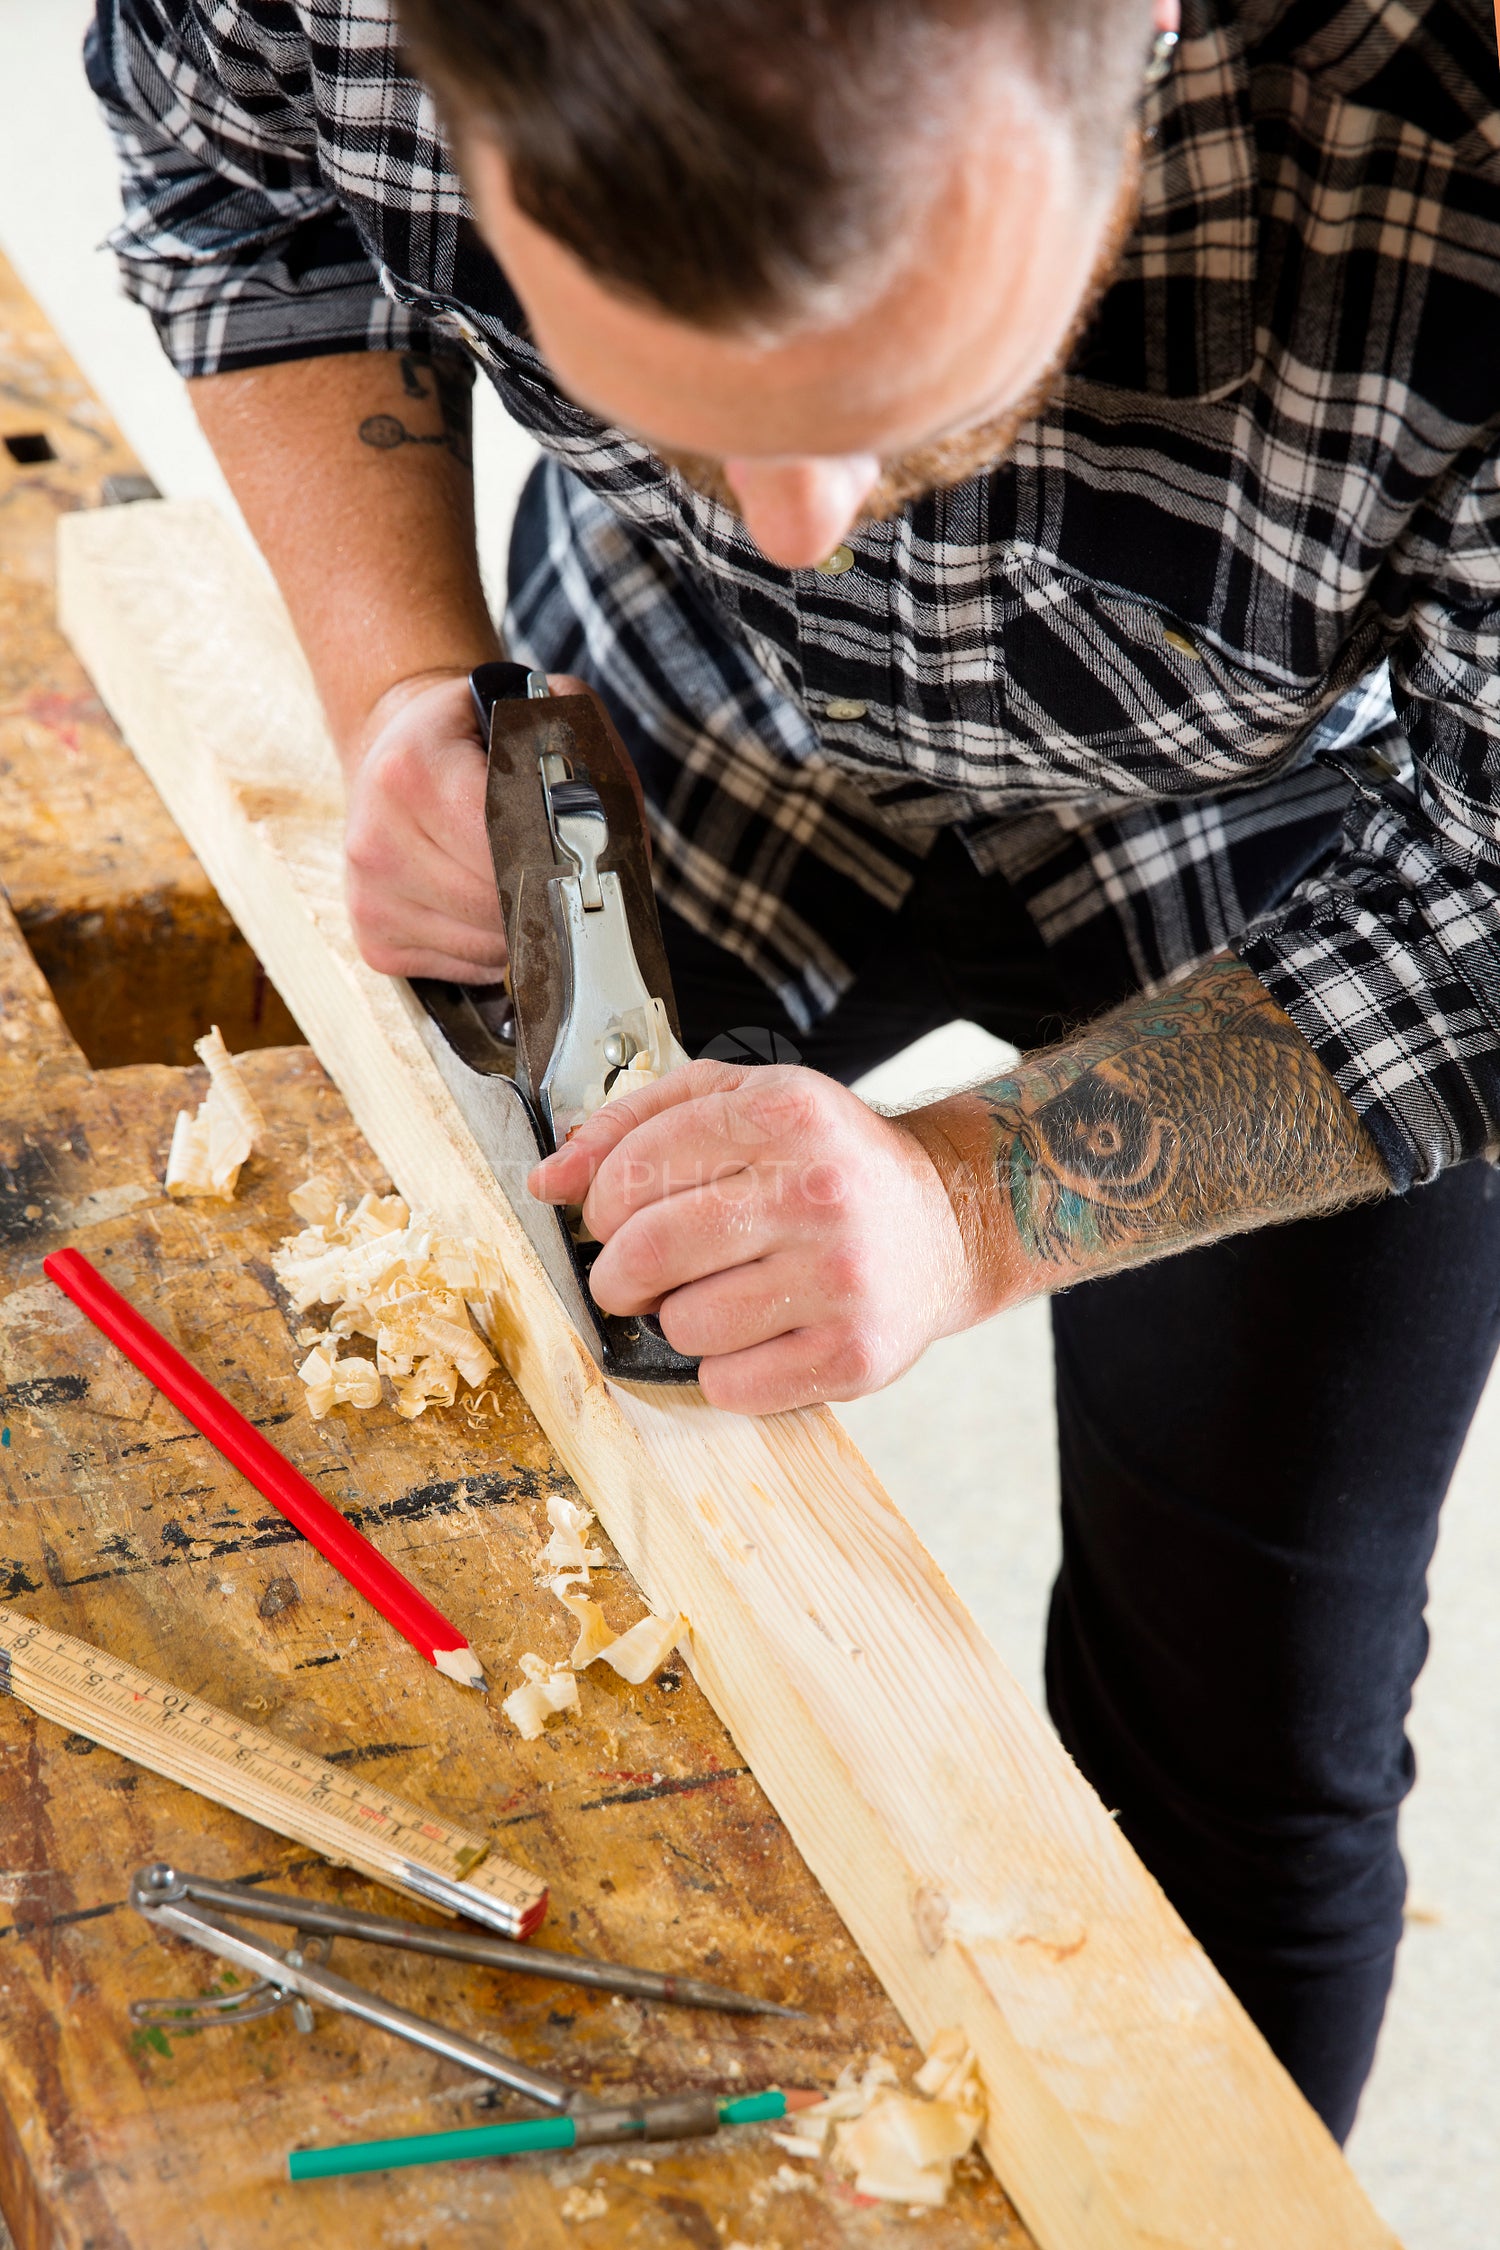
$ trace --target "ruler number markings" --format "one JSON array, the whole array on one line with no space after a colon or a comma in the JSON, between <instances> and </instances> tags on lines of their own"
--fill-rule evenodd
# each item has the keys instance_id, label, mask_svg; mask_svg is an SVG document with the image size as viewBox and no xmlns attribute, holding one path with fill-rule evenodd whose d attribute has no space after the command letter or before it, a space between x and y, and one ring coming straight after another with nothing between
<instances>
[{"instance_id":1,"label":"ruler number markings","mask_svg":"<svg viewBox=\"0 0 1500 2250\"><path fill-rule=\"evenodd\" d=\"M3 1608L0 1604L0 1666L8 1673L22 1657L38 1710L62 1724L74 1725L80 1714L66 1706L73 1698L92 1704L96 1737L124 1756L141 1758L144 1736L216 1766L240 1779L221 1800L250 1817L264 1820L268 1809L242 1797L245 1782L301 1805L307 1813L335 1821L380 1848L425 1864L452 1879L474 1881L487 1892L526 1899L533 1880L504 1863L479 1866L490 1854L487 1840L459 1829L309 1753L299 1751L197 1698ZM169 1777L215 1795L207 1779L189 1779L174 1762L165 1769ZM46 1690L66 1700L62 1709L48 1710L40 1695ZM0 1679L14 1694L17 1681Z\"/></svg>"}]
</instances>

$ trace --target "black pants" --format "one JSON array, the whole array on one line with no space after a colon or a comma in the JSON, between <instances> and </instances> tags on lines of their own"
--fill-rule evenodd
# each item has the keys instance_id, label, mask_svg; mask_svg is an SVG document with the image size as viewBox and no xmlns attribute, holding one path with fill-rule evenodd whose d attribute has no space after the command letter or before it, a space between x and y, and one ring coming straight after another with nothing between
<instances>
[{"instance_id":1,"label":"black pants","mask_svg":"<svg viewBox=\"0 0 1500 2250\"><path fill-rule=\"evenodd\" d=\"M1440 1505L1500 1338L1500 1176L1474 1164L1409 1197L1250 1235L1077 1288L1053 1301L1064 1552L1048 1623L1047 1697L1063 1741L1316 2108L1341 2139L1351 2127L1389 1990L1405 1892L1396 1816L1415 1772L1403 1725L1428 1642L1422 1612ZM664 919L688 1051L745 1024L783 1032L811 1065L848 1080L939 1024L963 1016L1024 1047L1057 1035L1071 1011L1028 919L998 879L980 880L957 842L944 839L902 914L830 1020L804 1038L753 974L669 913Z\"/></svg>"}]
</instances>

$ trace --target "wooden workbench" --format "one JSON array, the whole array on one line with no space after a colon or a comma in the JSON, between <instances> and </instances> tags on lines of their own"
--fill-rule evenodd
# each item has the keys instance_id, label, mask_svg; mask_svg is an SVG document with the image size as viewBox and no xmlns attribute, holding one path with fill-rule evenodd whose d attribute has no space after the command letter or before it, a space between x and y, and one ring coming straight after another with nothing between
<instances>
[{"instance_id":1,"label":"wooden workbench","mask_svg":"<svg viewBox=\"0 0 1500 2250\"><path fill-rule=\"evenodd\" d=\"M514 1685L521 1650L565 1654L571 1626L533 1574L548 1492L570 1489L538 1427L503 1375L496 1415L304 1414L289 1319L267 1265L297 1180L322 1168L354 1190L384 1185L341 1101L304 1048L271 1048L246 1066L271 1131L233 1203L173 1204L159 1188L174 1113L203 1092L203 1073L166 1066L211 1014L243 1045L270 1004L250 956L53 634L48 603L52 521L134 464L35 314L0 273L0 432L46 433L54 458L0 464L0 873L17 909L0 930L0 1598L325 1755L367 1763L373 1776L488 1834L551 1880L554 1910L541 1942L702 1973L805 2006L805 2025L659 2009L341 1945L334 1962L406 2003L607 2091L829 2083L845 2060L878 2048L905 2068L916 2060L900 2022L690 1677L676 1664L637 1690L594 1668L583 1681L584 1714L523 1745L490 1702L451 1686L422 1664L63 1301L39 1272L49 1249L76 1241L464 1626L493 1680ZM155 1935L122 1904L130 1871L152 1859L393 1910L390 1896L9 1703L0 1719L0 2204L20 2244L116 2250L352 2250L378 2244L725 2250L1025 2246L1029 2240L979 2160L967 2160L948 2209L918 2216L864 2202L830 2173L792 2162L759 2130L652 2152L450 2167L290 2188L283 2167L291 2145L454 2125L487 2113L460 2072L344 2019L321 2014L309 2038L286 2018L185 2036L132 2030L129 1999L208 1989L213 1965ZM601 1576L605 1613L623 1625L641 1604L617 1567ZM34 953L67 999L65 1024Z\"/></svg>"},{"instance_id":2,"label":"wooden workbench","mask_svg":"<svg viewBox=\"0 0 1500 2250\"><path fill-rule=\"evenodd\" d=\"M56 520L61 511L98 504L141 469L4 258L0 256L0 822L0 882L68 1024L92 1061L101 1067L138 1061L192 1063L192 1042L207 1022L218 1021L233 1049L284 1043L298 1030L134 759L119 741L83 672L57 631L52 596Z\"/></svg>"}]
</instances>

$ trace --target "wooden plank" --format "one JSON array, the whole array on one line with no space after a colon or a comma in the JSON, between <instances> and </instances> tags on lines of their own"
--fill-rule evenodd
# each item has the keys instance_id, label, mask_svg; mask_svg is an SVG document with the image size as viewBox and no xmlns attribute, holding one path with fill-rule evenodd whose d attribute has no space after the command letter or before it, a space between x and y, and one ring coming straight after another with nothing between
<instances>
[{"instance_id":1,"label":"wooden plank","mask_svg":"<svg viewBox=\"0 0 1500 2250\"><path fill-rule=\"evenodd\" d=\"M295 1375L294 1328L267 1266L298 1178L322 1168L350 1193L389 1186L335 1091L305 1048L253 1055L245 1073L275 1132L231 1204L170 1202L158 1186L175 1111L203 1096L205 1073L144 1067L90 1075L46 999L11 918L0 907L0 1006L20 997L34 1038L0 1069L0 1587L7 1602L482 1833L551 1879L554 1908L539 1943L703 1974L806 2006L803 2023L709 2015L338 1944L332 1965L403 2003L608 2094L831 2081L849 2054L883 2049L907 2072L917 2059L897 2017L691 1677L675 1662L638 1689L595 1667L578 1718L525 1745L490 1703L440 1680L42 1278L44 1254L75 1240L471 1633L495 1679L514 1682L522 1649L565 1655L574 1630L536 1574L548 1492L575 1489L507 1377L476 1421L455 1409L405 1424L387 1407L310 1422ZM984 2167L966 2163L948 2209L913 2219L787 2158L768 2134L289 2187L284 2160L291 2145L460 2126L496 2114L472 2076L321 2010L310 2038L284 2017L198 2034L134 2029L131 1999L211 1989L218 1967L150 1930L123 1904L130 1871L151 1861L421 1918L407 1903L0 1697L0 2201L21 2250L365 2250L377 2242L472 2250L705 2250L793 2241L812 2250L1031 2250L1030 2240ZM595 1586L615 1625L639 1615L639 1597L611 1549Z\"/></svg>"},{"instance_id":2,"label":"wooden plank","mask_svg":"<svg viewBox=\"0 0 1500 2250\"><path fill-rule=\"evenodd\" d=\"M961 2023L980 2056L992 2104L986 2152L1045 2250L1358 2249L1391 2242L1334 2146L830 1415L810 1412L754 1423L713 1412L697 1395L631 1394L605 1385L570 1327L417 1038L405 990L359 963L341 901L338 775L307 672L276 594L211 509L161 506L70 519L62 528L61 617L96 684L402 1190L448 1222L489 1237L504 1256L513 1298L498 1343L524 1394L656 1609L688 1614L694 1672L917 2037Z\"/></svg>"},{"instance_id":3,"label":"wooden plank","mask_svg":"<svg viewBox=\"0 0 1500 2250\"><path fill-rule=\"evenodd\" d=\"M137 1061L192 1063L192 1039L216 1020L234 1049L295 1041L296 1026L136 761L127 752L55 623L53 586L57 521L65 512L98 505L106 479L139 474L138 464L9 265L0 255L0 880L76 1039L99 1067Z\"/></svg>"}]
</instances>

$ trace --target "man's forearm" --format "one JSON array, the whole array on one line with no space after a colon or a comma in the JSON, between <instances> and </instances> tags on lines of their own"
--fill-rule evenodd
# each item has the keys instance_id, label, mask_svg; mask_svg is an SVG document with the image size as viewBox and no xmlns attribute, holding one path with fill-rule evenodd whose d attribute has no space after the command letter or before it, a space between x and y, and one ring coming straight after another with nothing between
<instances>
[{"instance_id":1,"label":"man's forearm","mask_svg":"<svg viewBox=\"0 0 1500 2250\"><path fill-rule=\"evenodd\" d=\"M466 669L499 651L480 582L475 546L468 387L447 362L423 354L382 352L327 356L199 379L188 385L200 421L285 597L319 687L342 757L357 757L375 707L401 683Z\"/></svg>"},{"instance_id":2,"label":"man's forearm","mask_svg":"<svg viewBox=\"0 0 1500 2250\"><path fill-rule=\"evenodd\" d=\"M942 1170L990 1298L982 1310L1264 1224L1317 1213L1391 1192L1389 1178L1372 1140L1330 1075L1251 971L1225 955L1158 996L1127 1003L1071 1041L1024 1059L1015 1070L910 1120Z\"/></svg>"}]
</instances>

